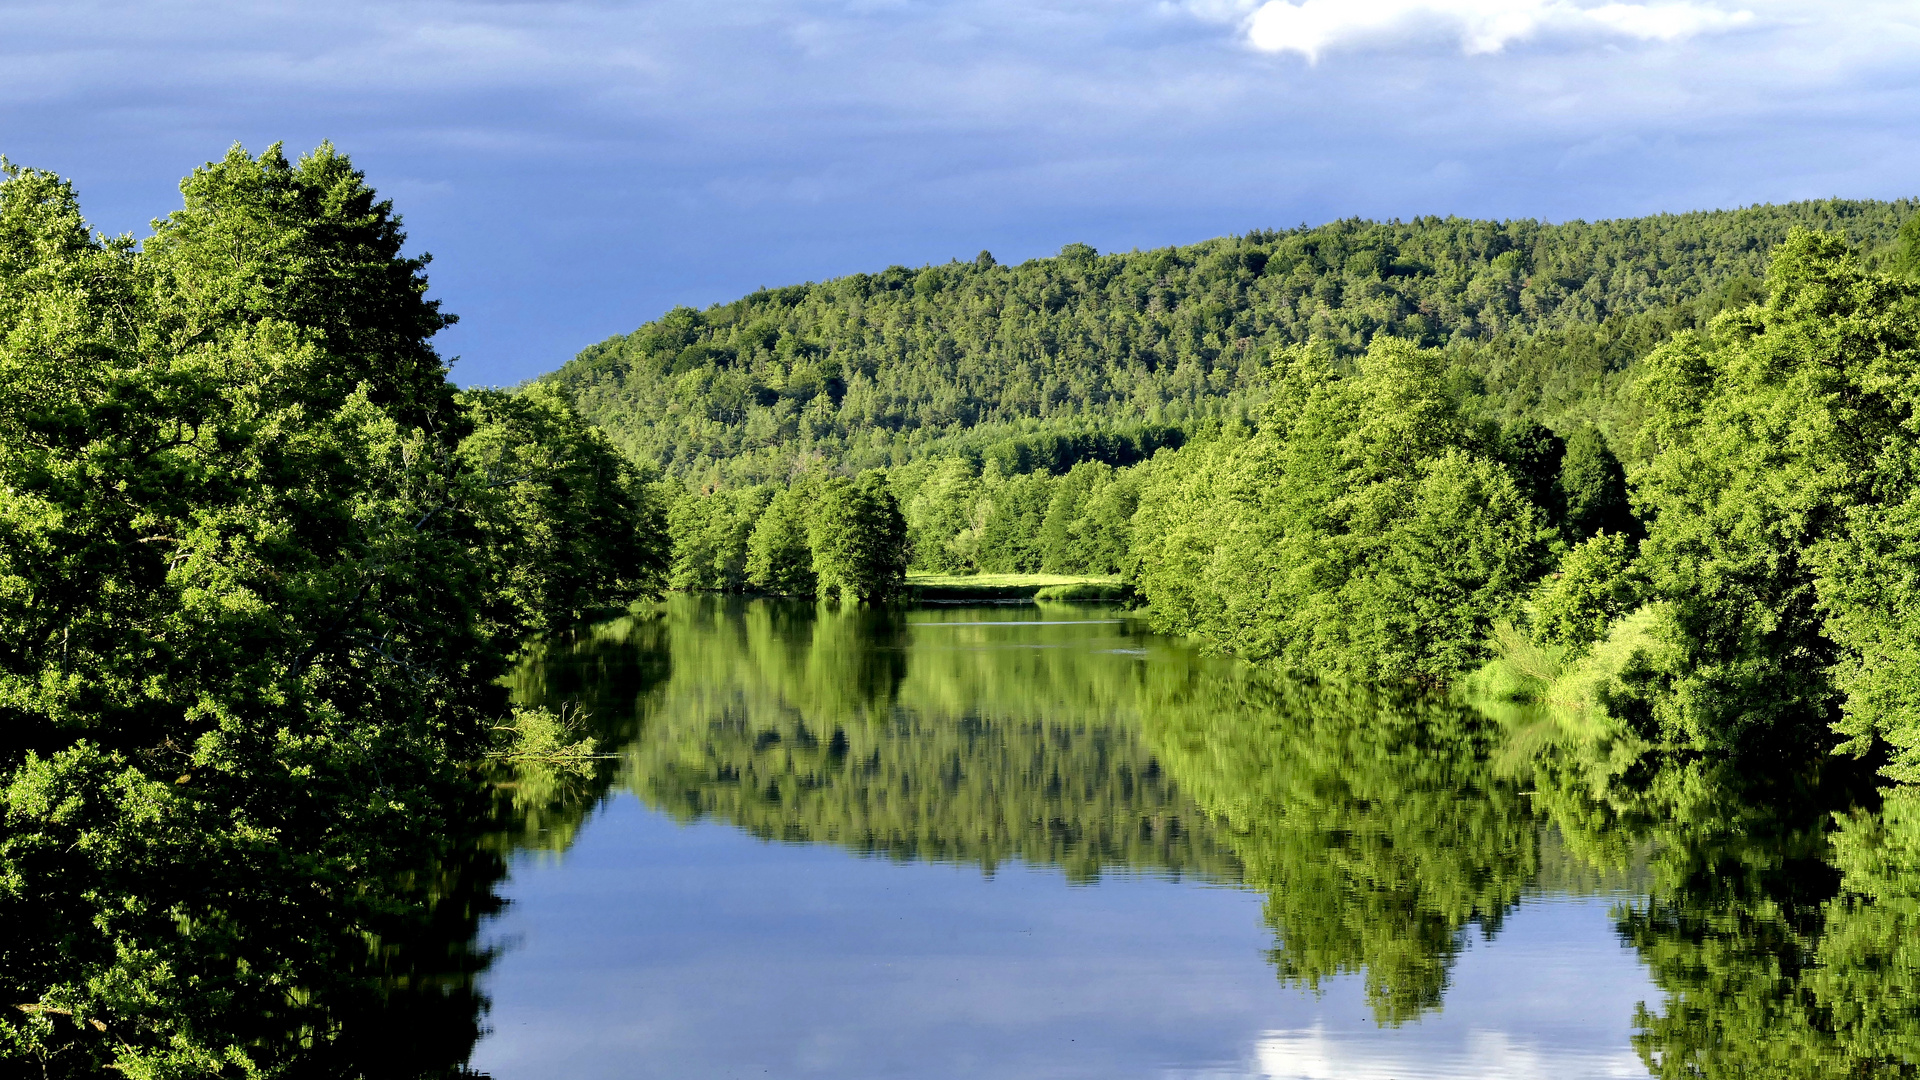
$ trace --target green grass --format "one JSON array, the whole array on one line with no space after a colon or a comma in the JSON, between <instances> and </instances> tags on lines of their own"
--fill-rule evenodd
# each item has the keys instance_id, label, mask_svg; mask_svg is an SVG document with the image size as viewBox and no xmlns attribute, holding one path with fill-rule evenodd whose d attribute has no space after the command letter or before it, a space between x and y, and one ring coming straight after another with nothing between
<instances>
[{"instance_id":1,"label":"green grass","mask_svg":"<svg viewBox=\"0 0 1920 1080\"><path fill-rule=\"evenodd\" d=\"M1125 593L1118 576L1041 574L986 574L962 575L910 572L907 577L908 593L918 600L1022 600L1039 598L1065 600L1088 600L1117 599Z\"/></svg>"},{"instance_id":2,"label":"green grass","mask_svg":"<svg viewBox=\"0 0 1920 1080\"><path fill-rule=\"evenodd\" d=\"M1119 584L1119 576L1040 574L975 574L967 575L945 574L922 571L910 571L907 575L908 586L947 586L1012 587L1028 587L1041 588L1051 586L1089 584Z\"/></svg>"}]
</instances>

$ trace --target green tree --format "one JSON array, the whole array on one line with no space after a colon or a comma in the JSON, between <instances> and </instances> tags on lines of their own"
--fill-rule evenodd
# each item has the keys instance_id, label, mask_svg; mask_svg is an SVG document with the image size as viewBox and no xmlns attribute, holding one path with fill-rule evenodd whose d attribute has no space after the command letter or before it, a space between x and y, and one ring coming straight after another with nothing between
<instances>
[{"instance_id":1,"label":"green tree","mask_svg":"<svg viewBox=\"0 0 1920 1080\"><path fill-rule=\"evenodd\" d=\"M1046 470L1004 477L990 465L983 479L981 497L985 505L974 562L978 569L992 573L1034 573L1040 571L1044 560L1043 527L1056 485L1055 479Z\"/></svg>"},{"instance_id":2,"label":"green tree","mask_svg":"<svg viewBox=\"0 0 1920 1080\"><path fill-rule=\"evenodd\" d=\"M1548 520L1558 523L1569 517L1570 497L1564 486L1565 461L1571 447L1547 428L1532 419L1519 419L1502 426L1492 448L1494 455L1505 464L1523 495L1543 512Z\"/></svg>"},{"instance_id":3,"label":"green tree","mask_svg":"<svg viewBox=\"0 0 1920 1080\"><path fill-rule=\"evenodd\" d=\"M1797 231L1775 254L1766 305L1722 316L1709 336L1683 335L1652 355L1641 383L1653 460L1635 475L1635 501L1653 512L1641 561L1673 615L1665 631L1678 661L1660 676L1655 714L1669 737L1706 745L1735 746L1772 739L1817 740L1838 705L1840 731L1857 753L1882 743L1893 748L1892 775L1920 779L1920 667L1920 601L1913 584L1919 441L1908 424L1920 375L1920 285L1864 271L1840 238Z\"/></svg>"},{"instance_id":4,"label":"green tree","mask_svg":"<svg viewBox=\"0 0 1920 1080\"><path fill-rule=\"evenodd\" d=\"M1912 278L1920 275L1920 212L1908 217L1899 230L1892 265L1893 273Z\"/></svg>"},{"instance_id":5,"label":"green tree","mask_svg":"<svg viewBox=\"0 0 1920 1080\"><path fill-rule=\"evenodd\" d=\"M1520 491L1506 467L1478 450L1476 436L1449 398L1438 353L1383 339L1361 360L1355 377L1339 378L1323 357L1307 350L1290 358L1260 429L1156 458L1133 525L1138 586L1157 622L1168 630L1201 634L1251 659L1274 661L1296 670L1363 678L1443 681L1478 665L1493 623L1514 613L1525 590L1544 568L1546 517Z\"/></svg>"},{"instance_id":6,"label":"green tree","mask_svg":"<svg viewBox=\"0 0 1920 1080\"><path fill-rule=\"evenodd\" d=\"M1604 436L1597 428L1589 425L1576 429L1568 438L1558 481L1565 507L1563 528L1569 541L1579 542L1604 531L1626 536L1639 536L1641 529L1630 508L1624 468L1608 446Z\"/></svg>"},{"instance_id":7,"label":"green tree","mask_svg":"<svg viewBox=\"0 0 1920 1080\"><path fill-rule=\"evenodd\" d=\"M906 514L913 543L914 564L927 569L952 573L972 569L978 548L980 522L975 520L980 491L975 469L965 458L953 457L941 461L907 501Z\"/></svg>"},{"instance_id":8,"label":"green tree","mask_svg":"<svg viewBox=\"0 0 1920 1080\"><path fill-rule=\"evenodd\" d=\"M669 587L681 590L739 592L747 586L751 536L757 521L772 497L774 489L765 485L751 488L726 490L698 496L684 493L670 504L667 521L672 550Z\"/></svg>"},{"instance_id":9,"label":"green tree","mask_svg":"<svg viewBox=\"0 0 1920 1080\"><path fill-rule=\"evenodd\" d=\"M492 576L490 595L514 609L504 624L514 632L547 632L579 619L592 609L658 595L665 577L666 521L657 497L598 430L586 425L562 394L537 383L520 395L484 390L462 392L457 399L471 428L456 453L468 480L467 502L476 511Z\"/></svg>"},{"instance_id":10,"label":"green tree","mask_svg":"<svg viewBox=\"0 0 1920 1080\"><path fill-rule=\"evenodd\" d=\"M810 509L807 491L799 484L775 492L755 525L749 542L748 573L752 585L761 591L785 596L810 597L815 595L817 580L809 534Z\"/></svg>"},{"instance_id":11,"label":"green tree","mask_svg":"<svg viewBox=\"0 0 1920 1080\"><path fill-rule=\"evenodd\" d=\"M906 523L883 474L876 471L863 474L856 479L832 478L821 485L809 534L820 595L849 603L879 604L895 599L904 587L910 551Z\"/></svg>"},{"instance_id":12,"label":"green tree","mask_svg":"<svg viewBox=\"0 0 1920 1080\"><path fill-rule=\"evenodd\" d=\"M1830 230L1873 249L1889 245L1917 204L1825 201L1608 222L1473 221L1432 217L1393 223L1345 220L1313 228L1248 233L1175 248L1103 255L1073 244L1056 257L998 266L991 258L919 269L901 267L757 292L701 312L679 309L630 333L590 346L552 377L629 456L700 488L785 482L801 459L844 473L983 451L994 442L1058 437L1095 443L1152 425L1187 432L1259 409L1268 392L1267 361L1279 351L1319 341L1342 360L1358 357L1381 335L1444 348L1482 420L1534 420L1558 432L1597 419L1628 446L1636 413L1623 390L1634 362L1677 329L1701 328L1719 311L1751 302L1771 251L1795 225ZM1097 452L1003 470L1011 476L1043 465L1058 476L1083 459L1123 467L1136 462Z\"/></svg>"},{"instance_id":13,"label":"green tree","mask_svg":"<svg viewBox=\"0 0 1920 1080\"><path fill-rule=\"evenodd\" d=\"M142 244L91 236L70 186L48 174L7 166L0 173L0 717L4 828L0 828L1 1056L65 1075L283 1075L304 1064L350 1059L351 1015L382 995L368 944L404 935L432 896L397 879L433 866L472 783L458 763L484 752L503 708L504 649L540 617L531 594L497 596L515 554L543 550L522 530L488 531L537 505L570 474L561 466L521 491L530 504L477 499L484 485L458 452L469 425L429 339L450 321L425 297L424 260L403 256L401 222L330 146L292 163L275 146L256 158L237 148L182 182L183 204ZM552 582L541 603L584 601L590 581Z\"/></svg>"},{"instance_id":14,"label":"green tree","mask_svg":"<svg viewBox=\"0 0 1920 1080\"><path fill-rule=\"evenodd\" d=\"M1639 606L1646 594L1645 581L1635 565L1629 539L1620 534L1601 532L1571 548L1560 564L1558 573L1540 582L1533 599L1533 634L1535 641L1580 652L1602 639L1614 622Z\"/></svg>"}]
</instances>

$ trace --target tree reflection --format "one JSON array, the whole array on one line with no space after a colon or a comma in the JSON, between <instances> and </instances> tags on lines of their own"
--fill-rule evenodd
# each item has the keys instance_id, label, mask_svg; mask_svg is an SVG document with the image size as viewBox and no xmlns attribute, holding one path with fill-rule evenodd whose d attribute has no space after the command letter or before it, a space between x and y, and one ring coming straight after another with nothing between
<instances>
[{"instance_id":1,"label":"tree reflection","mask_svg":"<svg viewBox=\"0 0 1920 1080\"><path fill-rule=\"evenodd\" d=\"M1473 934L1494 935L1525 896L1613 893L1620 938L1642 958L1661 994L1635 1016L1635 1047L1659 1077L1908 1077L1920 1072L1920 793L1876 793L1867 775L1832 761L1773 765L1656 757L1624 735L1563 728L1529 715L1497 717L1435 695L1292 681L1117 625L1086 627L1089 609L887 611L677 596L661 616L617 620L530 648L510 681L516 700L577 715L604 754L586 762L529 762L410 789L433 816L382 829L307 822L276 845L195 853L190 841L122 864L131 946L151 949L156 977L127 991L154 1024L190 1032L196 1045L236 1045L276 1076L458 1077L483 1028L486 1003L476 981L491 958L479 932L515 852L564 850L609 791L628 790L680 820L717 819L773 841L835 844L866 855L999 866L1017 859L1085 881L1119 870L1235 881L1264 893L1279 978L1308 989L1358 974L1381 1024L1407 1023L1443 1007L1452 970ZM50 969L85 978L84 960L63 952L59 911L9 928L1 980L44 983ZM35 1014L48 1075L85 1075L113 1036L51 1011ZM224 1075L221 1061L182 1062L177 1075Z\"/></svg>"},{"instance_id":2,"label":"tree reflection","mask_svg":"<svg viewBox=\"0 0 1920 1080\"><path fill-rule=\"evenodd\" d=\"M1537 769L1557 822L1596 853L1634 839L1653 851L1647 894L1617 911L1619 932L1646 964L1664 1000L1642 1006L1635 1018L1635 1045L1651 1073L1661 1077L1794 1078L1910 1076L1920 1070L1920 919L1920 821L1912 791L1874 792L1871 768L1832 759L1759 768L1724 761L1644 759L1617 776L1591 767L1592 748L1575 742L1543 757Z\"/></svg>"},{"instance_id":3,"label":"tree reflection","mask_svg":"<svg viewBox=\"0 0 1920 1080\"><path fill-rule=\"evenodd\" d=\"M615 782L682 820L715 817L771 840L834 843L868 855L976 863L991 872L1008 858L1061 867L1077 881L1117 868L1237 878L1237 865L1196 830L1197 809L1164 774L1134 733L1130 707L1140 659L1124 653L1056 647L1070 638L1041 624L1028 629L986 626L978 613L876 611L676 597L665 625L671 642L672 676L638 705L636 722L645 735L621 748Z\"/></svg>"},{"instance_id":4,"label":"tree reflection","mask_svg":"<svg viewBox=\"0 0 1920 1080\"><path fill-rule=\"evenodd\" d=\"M867 854L976 863L990 871L1010 858L1061 868L1076 881L1125 868L1238 881L1263 892L1281 979L1312 989L1339 975L1361 974L1378 1021L1397 1025L1442 1008L1452 969L1472 934L1493 935L1526 895L1620 894L1616 925L1665 995L1637 1016L1636 1046L1659 1076L1905 1076L1915 1061L1920 814L1907 794L1879 801L1845 769L1658 758L1623 735L1567 730L1528 715L1495 717L1437 695L1293 681L1129 631L1043 626L1034 612L880 612L680 597L661 620L621 622L529 656L515 689L523 702L584 704L595 736L614 753L587 775L521 770L510 788L520 846L561 847L604 791L621 786L680 819L717 818L771 840L832 843Z\"/></svg>"},{"instance_id":5,"label":"tree reflection","mask_svg":"<svg viewBox=\"0 0 1920 1080\"><path fill-rule=\"evenodd\" d=\"M1159 671L1145 709L1147 738L1170 770L1212 816L1223 839L1246 865L1246 883L1267 893L1266 915L1279 940L1272 957L1283 979L1317 989L1329 977L1364 971L1368 997L1378 1021L1395 1025L1440 1007L1449 972L1471 929L1491 936L1539 874L1540 824L1519 784L1492 766L1502 730L1474 712L1432 697L1287 681L1245 667L1220 664Z\"/></svg>"}]
</instances>

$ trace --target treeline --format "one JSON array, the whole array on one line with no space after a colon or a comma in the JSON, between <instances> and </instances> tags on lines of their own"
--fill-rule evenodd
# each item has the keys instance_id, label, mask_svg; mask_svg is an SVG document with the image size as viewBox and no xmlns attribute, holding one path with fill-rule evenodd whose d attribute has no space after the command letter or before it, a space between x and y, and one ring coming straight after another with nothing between
<instances>
[{"instance_id":1,"label":"treeline","mask_svg":"<svg viewBox=\"0 0 1920 1080\"><path fill-rule=\"evenodd\" d=\"M1324 353L1310 348L1293 352L1257 428L1234 430L1158 459L1147 470L1133 527L1134 577L1157 622L1168 630L1205 637L1236 653L1296 670L1366 680L1445 681L1483 661L1494 623L1515 613L1525 592L1554 566L1560 552L1606 530L1619 537L1639 530L1627 504L1624 470L1599 433L1583 427L1565 439L1528 420L1496 426L1465 411L1446 385L1441 354L1393 339L1378 339L1350 376L1339 373Z\"/></svg>"},{"instance_id":2,"label":"treeline","mask_svg":"<svg viewBox=\"0 0 1920 1080\"><path fill-rule=\"evenodd\" d=\"M630 334L588 348L550 378L629 456L702 489L784 481L816 464L841 472L895 466L1008 437L1114 431L1148 423L1184 428L1208 417L1233 418L1264 400L1264 372L1277 350L1318 340L1340 358L1356 357L1380 334L1448 351L1456 382L1500 412L1523 411L1553 425L1655 342L1752 297L1771 250L1796 226L1832 231L1880 259L1916 205L1911 202L1826 201L1596 223L1486 222L1431 218L1389 223L1357 221L1220 239L1186 247L1105 256L1076 243L1053 257L1003 267L985 253L972 262L882 272L762 292L700 312L680 308Z\"/></svg>"},{"instance_id":3,"label":"treeline","mask_svg":"<svg viewBox=\"0 0 1920 1080\"><path fill-rule=\"evenodd\" d=\"M0 845L0 1057L12 1071L52 1076L373 1075L412 1059L376 1060L352 1022L416 992L423 1013L471 1008L391 967L399 943L434 919L470 928L485 911L437 899L485 894L498 865L450 868L476 785L465 764L495 751L513 729L500 679L523 639L658 591L667 568L663 504L629 463L554 390L456 392L430 339L454 320L426 297L425 259L404 256L400 220L343 156L326 146L293 163L276 147L256 158L237 148L182 182L183 204L142 241L93 235L69 184L46 172L0 165Z\"/></svg>"},{"instance_id":4,"label":"treeline","mask_svg":"<svg viewBox=\"0 0 1920 1080\"><path fill-rule=\"evenodd\" d=\"M1154 458L1132 526L1138 588L1161 626L1208 639L1249 658L1315 673L1379 680L1454 681L1495 660L1478 678L1488 692L1531 696L1620 721L1662 745L1754 752L1843 741L1843 750L1883 757L1891 777L1920 781L1920 636L1916 628L1920 438L1912 423L1920 387L1920 282L1869 269L1841 237L1796 230L1774 254L1763 303L1723 313L1703 331L1681 331L1637 366L1629 395L1640 416L1624 470L1601 439L1585 429L1541 440L1513 424L1494 430L1448 387L1441 353L1381 337L1348 375L1310 348L1292 354L1255 426Z\"/></svg>"},{"instance_id":5,"label":"treeline","mask_svg":"<svg viewBox=\"0 0 1920 1080\"><path fill-rule=\"evenodd\" d=\"M854 479L814 473L789 485L764 485L721 492L705 497L684 496L673 502L667 516L673 551L669 585L680 590L737 592L750 590L777 596L833 599L849 603L884 603L900 597L910 556L907 525L883 473L870 471Z\"/></svg>"},{"instance_id":6,"label":"treeline","mask_svg":"<svg viewBox=\"0 0 1920 1080\"><path fill-rule=\"evenodd\" d=\"M1069 573L1114 574L1126 566L1131 522L1137 505L1141 473L1087 461L1056 477L1044 470L1007 476L990 463L983 471L962 457L897 469L888 477L874 470L855 480L812 473L788 485L769 484L673 497L668 517L673 556L669 584L676 589L810 597L818 595L880 603L899 596L908 566L948 572Z\"/></svg>"},{"instance_id":7,"label":"treeline","mask_svg":"<svg viewBox=\"0 0 1920 1080\"><path fill-rule=\"evenodd\" d=\"M1382 335L1352 359L1321 342L1284 349L1262 371L1264 403L1241 418L1215 419L1132 467L1085 460L1061 472L1005 473L1001 458L931 457L890 470L912 566L947 571L1122 573L1162 630L1198 636L1249 659L1319 676L1442 685L1467 679L1493 697L1532 697L1623 723L1659 745L1757 752L1831 743L1884 760L1892 777L1920 780L1920 635L1907 574L1920 540L1907 518L1920 493L1920 438L1909 429L1920 372L1920 289L1907 270L1920 256L1920 229L1910 223L1891 252L1861 252L1837 235L1795 231L1777 250L1762 286L1703 297L1704 327L1679 330L1548 425L1492 406L1481 381L1463 378L1457 352ZM676 581L687 587L776 591L750 570L752 532L773 530L773 487L683 497L675 520L732 521L725 574L682 576L690 531L675 527ZM1569 327L1557 339L1574 344L1586 332ZM1648 316L1634 333L1665 326Z\"/></svg>"}]
</instances>

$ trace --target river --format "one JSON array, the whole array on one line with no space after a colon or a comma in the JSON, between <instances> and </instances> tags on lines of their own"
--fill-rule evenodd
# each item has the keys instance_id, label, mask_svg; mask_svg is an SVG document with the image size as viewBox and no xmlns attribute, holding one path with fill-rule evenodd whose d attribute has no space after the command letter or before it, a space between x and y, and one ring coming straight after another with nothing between
<instances>
[{"instance_id":1,"label":"river","mask_svg":"<svg viewBox=\"0 0 1920 1080\"><path fill-rule=\"evenodd\" d=\"M1694 761L1652 766L1624 745L1513 709L1492 715L1440 696L1295 683L1154 635L1123 611L1089 606L1031 605L846 612L767 602L676 596L662 618L619 620L535 651L515 677L522 702L577 710L605 753L589 771L526 767L508 783L501 910L480 927L477 999L489 1003L469 1067L493 1077L1066 1077L1351 1078L1877 1075L1915 1061L1916 816L1849 776Z\"/></svg>"}]
</instances>

